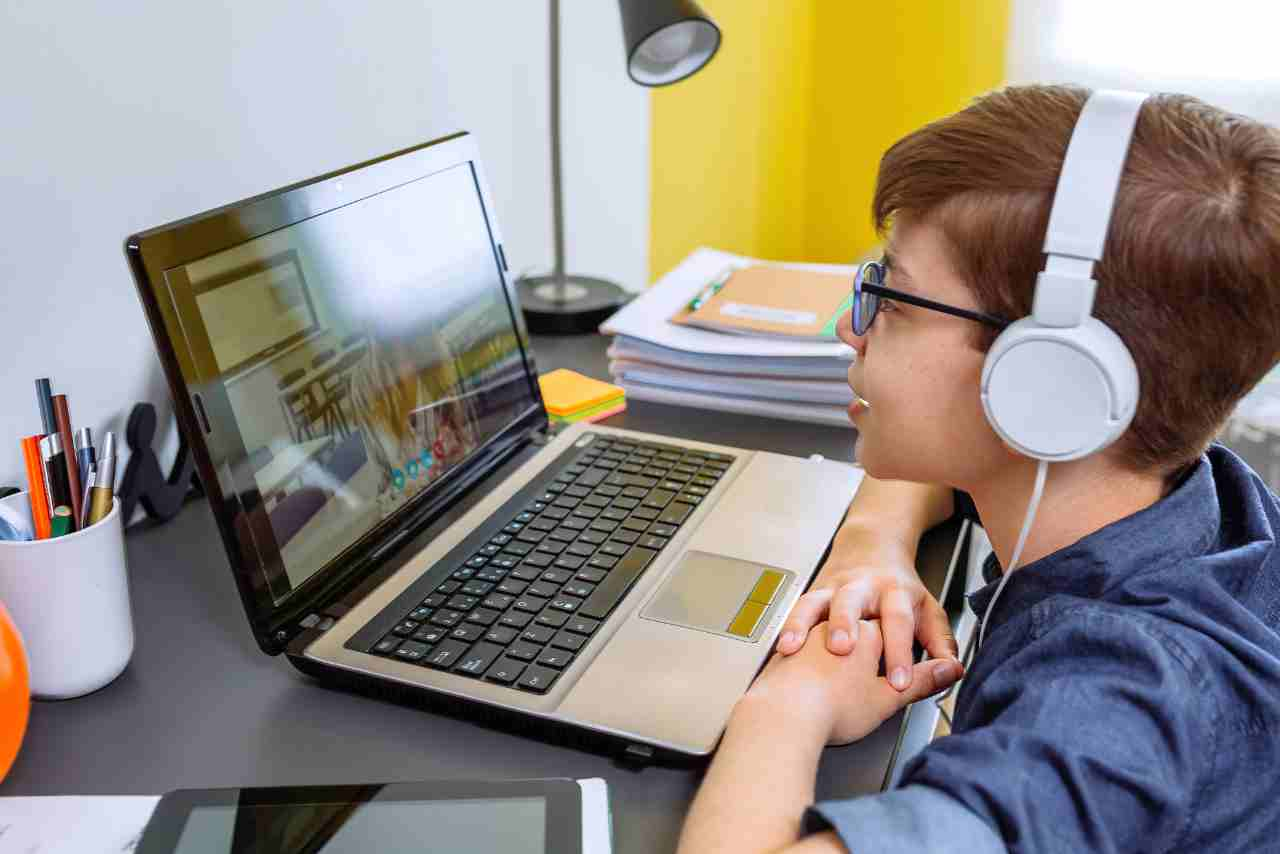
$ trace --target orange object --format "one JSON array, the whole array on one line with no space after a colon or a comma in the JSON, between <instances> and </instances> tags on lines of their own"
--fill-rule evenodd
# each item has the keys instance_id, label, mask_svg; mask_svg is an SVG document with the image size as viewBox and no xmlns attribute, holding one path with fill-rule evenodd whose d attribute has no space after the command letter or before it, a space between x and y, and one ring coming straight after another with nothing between
<instances>
[{"instance_id":1,"label":"orange object","mask_svg":"<svg viewBox=\"0 0 1280 854\"><path fill-rule=\"evenodd\" d=\"M558 369L539 376L539 385L547 412L556 416L573 416L591 408L623 397L625 393L621 387L589 377L567 369Z\"/></svg>"},{"instance_id":2,"label":"orange object","mask_svg":"<svg viewBox=\"0 0 1280 854\"><path fill-rule=\"evenodd\" d=\"M0 782L4 779L11 767L20 749L29 717L30 699L29 673L24 649L20 634L4 606L0 602Z\"/></svg>"},{"instance_id":3,"label":"orange object","mask_svg":"<svg viewBox=\"0 0 1280 854\"><path fill-rule=\"evenodd\" d=\"M51 524L43 465L39 447L40 435L22 438L22 447L29 488L29 498L36 539L49 539L51 532Z\"/></svg>"}]
</instances>

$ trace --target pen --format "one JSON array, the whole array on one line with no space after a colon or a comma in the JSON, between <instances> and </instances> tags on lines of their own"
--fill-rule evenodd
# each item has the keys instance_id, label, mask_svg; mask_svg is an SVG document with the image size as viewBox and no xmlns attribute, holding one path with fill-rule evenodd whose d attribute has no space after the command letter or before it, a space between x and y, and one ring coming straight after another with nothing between
<instances>
[{"instance_id":1,"label":"pen","mask_svg":"<svg viewBox=\"0 0 1280 854\"><path fill-rule=\"evenodd\" d=\"M724 271L714 280L688 303L687 310L692 311L697 309L709 299L721 290L727 282L732 273L732 269Z\"/></svg>"},{"instance_id":2,"label":"pen","mask_svg":"<svg viewBox=\"0 0 1280 854\"><path fill-rule=\"evenodd\" d=\"M75 435L75 450L79 476L83 485L95 461L95 450L92 443L91 428L85 427L77 431Z\"/></svg>"},{"instance_id":3,"label":"pen","mask_svg":"<svg viewBox=\"0 0 1280 854\"><path fill-rule=\"evenodd\" d=\"M81 489L78 466L78 462L73 451L73 441L68 401L66 394L57 394L52 399L56 426L64 454L63 463L68 486L69 504L72 512L69 520L72 531L76 530L80 512Z\"/></svg>"},{"instance_id":4,"label":"pen","mask_svg":"<svg viewBox=\"0 0 1280 854\"><path fill-rule=\"evenodd\" d=\"M37 400L41 415L43 428L43 436L55 432L56 428L49 378L40 378L35 380Z\"/></svg>"},{"instance_id":5,"label":"pen","mask_svg":"<svg viewBox=\"0 0 1280 854\"><path fill-rule=\"evenodd\" d=\"M62 447L60 434L53 433L44 437L40 442L45 469L51 519L55 508L64 505L70 506L71 504L65 457Z\"/></svg>"},{"instance_id":6,"label":"pen","mask_svg":"<svg viewBox=\"0 0 1280 854\"><path fill-rule=\"evenodd\" d=\"M71 508L65 505L56 507L51 521L51 529L50 538L58 537L72 532L73 528L72 512Z\"/></svg>"},{"instance_id":7,"label":"pen","mask_svg":"<svg viewBox=\"0 0 1280 854\"><path fill-rule=\"evenodd\" d=\"M39 447L40 436L29 436L22 439L22 448L28 481L29 500L36 539L47 539L50 533L50 519L44 482L43 465Z\"/></svg>"},{"instance_id":8,"label":"pen","mask_svg":"<svg viewBox=\"0 0 1280 854\"><path fill-rule=\"evenodd\" d=\"M96 482L96 466L90 466L87 474L84 479L83 493L81 504L82 508L80 517L78 521L81 529L87 528L90 524L91 498L91 490Z\"/></svg>"},{"instance_id":9,"label":"pen","mask_svg":"<svg viewBox=\"0 0 1280 854\"><path fill-rule=\"evenodd\" d=\"M104 436L103 451L97 465L95 483L91 490L89 525L95 524L107 516L112 508L116 455L116 442L114 433L107 431Z\"/></svg>"}]
</instances>

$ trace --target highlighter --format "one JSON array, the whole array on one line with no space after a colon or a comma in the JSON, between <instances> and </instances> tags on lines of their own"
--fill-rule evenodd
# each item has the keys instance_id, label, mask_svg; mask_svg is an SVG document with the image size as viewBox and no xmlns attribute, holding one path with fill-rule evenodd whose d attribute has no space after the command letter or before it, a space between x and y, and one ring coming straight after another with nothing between
<instances>
[{"instance_id":1,"label":"highlighter","mask_svg":"<svg viewBox=\"0 0 1280 854\"><path fill-rule=\"evenodd\" d=\"M90 491L90 502L89 525L94 524L106 517L112 508L116 457L116 442L114 433L106 432L104 438L101 456L98 460L94 485Z\"/></svg>"}]
</instances>

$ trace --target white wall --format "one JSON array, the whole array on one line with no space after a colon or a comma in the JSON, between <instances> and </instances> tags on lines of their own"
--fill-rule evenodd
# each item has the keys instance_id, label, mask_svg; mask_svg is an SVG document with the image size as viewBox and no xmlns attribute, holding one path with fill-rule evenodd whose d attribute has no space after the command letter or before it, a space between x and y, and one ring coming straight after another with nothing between
<instances>
[{"instance_id":1,"label":"white wall","mask_svg":"<svg viewBox=\"0 0 1280 854\"><path fill-rule=\"evenodd\" d=\"M1007 75L1009 83L1075 83L1093 88L1118 88L1191 94L1213 105L1280 126L1280 64L1275 61L1275 36L1280 24L1280 4L1245 0L1216 0L1211 4L1188 0L1013 0L1009 42Z\"/></svg>"},{"instance_id":2,"label":"white wall","mask_svg":"<svg viewBox=\"0 0 1280 854\"><path fill-rule=\"evenodd\" d=\"M365 3L274 0L67 2L7 0L0 8L0 283L5 298L0 323L5 358L0 387L0 484L26 485L18 439L41 430L33 380L49 375L56 393L67 393L75 426L121 431L133 402L152 400L169 423L168 393L121 248L128 234L462 129L476 133L487 168L512 270L546 270L551 264L547 3L533 0L371 0ZM567 262L571 271L607 276L637 290L648 282L649 98L625 74L618 9L613 0L563 0L561 34ZM177 446L172 425L158 441L167 464Z\"/></svg>"}]
</instances>

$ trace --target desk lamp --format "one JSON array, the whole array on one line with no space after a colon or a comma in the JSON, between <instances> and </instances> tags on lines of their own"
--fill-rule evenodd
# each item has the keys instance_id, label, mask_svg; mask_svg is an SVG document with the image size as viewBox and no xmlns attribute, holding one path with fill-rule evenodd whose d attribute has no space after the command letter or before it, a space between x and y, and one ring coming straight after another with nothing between
<instances>
[{"instance_id":1,"label":"desk lamp","mask_svg":"<svg viewBox=\"0 0 1280 854\"><path fill-rule=\"evenodd\" d=\"M572 334L592 331L630 298L626 291L613 281L565 273L561 176L559 54L559 0L550 0L550 90L552 191L555 261L553 272L548 276L526 277L517 280L517 291L529 331L536 334ZM720 45L720 30L693 0L619 0L629 75L635 83L646 86L663 86L691 76L710 60Z\"/></svg>"}]
</instances>

